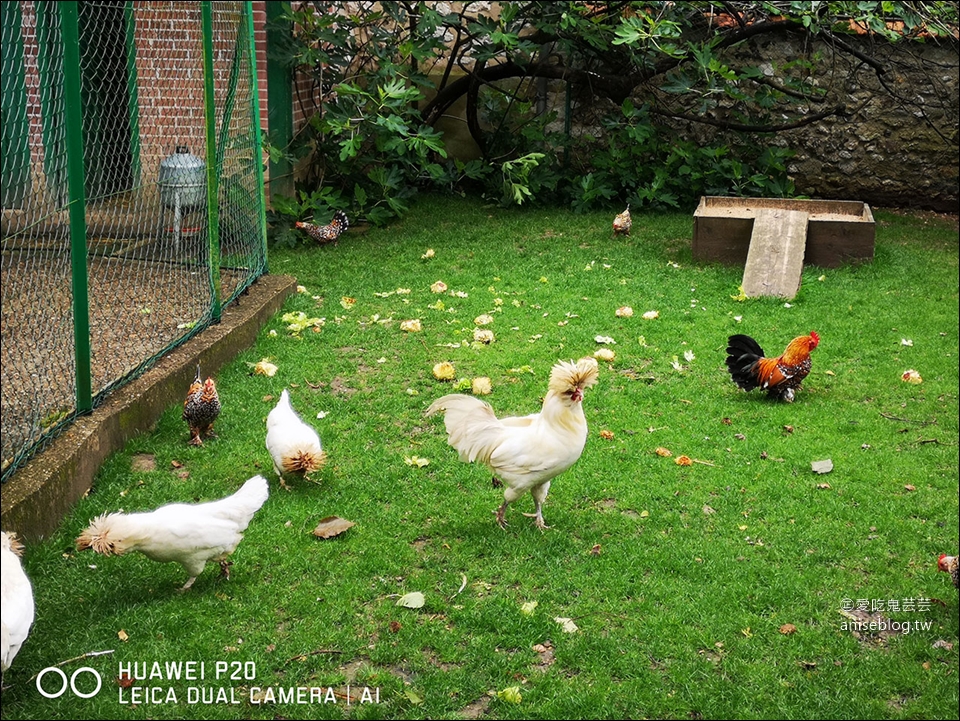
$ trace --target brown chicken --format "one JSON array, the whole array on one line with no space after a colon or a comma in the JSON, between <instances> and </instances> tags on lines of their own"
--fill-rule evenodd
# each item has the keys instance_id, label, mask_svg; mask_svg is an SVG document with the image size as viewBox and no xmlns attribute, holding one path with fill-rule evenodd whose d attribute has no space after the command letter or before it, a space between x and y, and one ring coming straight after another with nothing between
<instances>
[{"instance_id":1,"label":"brown chicken","mask_svg":"<svg viewBox=\"0 0 960 721\"><path fill-rule=\"evenodd\" d=\"M614 236L621 235L625 235L629 237L632 226L632 219L629 210L629 204L626 209L615 217L612 224L613 228Z\"/></svg>"},{"instance_id":2,"label":"brown chicken","mask_svg":"<svg viewBox=\"0 0 960 721\"><path fill-rule=\"evenodd\" d=\"M938 570L950 574L955 588L960 588L960 566L958 566L958 557L941 554L938 560Z\"/></svg>"},{"instance_id":3,"label":"brown chicken","mask_svg":"<svg viewBox=\"0 0 960 721\"><path fill-rule=\"evenodd\" d=\"M221 412L221 405L214 380L209 377L201 383L200 367L198 364L196 376L188 391L184 404L182 417L188 424L191 434L189 445L203 446L202 436L214 436L213 425Z\"/></svg>"},{"instance_id":4,"label":"brown chicken","mask_svg":"<svg viewBox=\"0 0 960 721\"><path fill-rule=\"evenodd\" d=\"M792 402L804 379L811 370L810 352L819 344L820 338L816 331L811 331L810 335L797 337L789 343L783 354L774 358L766 358L762 349L754 339L746 335L734 335L729 337L726 364L734 382L746 392L758 387L768 391L768 396L788 402Z\"/></svg>"},{"instance_id":5,"label":"brown chicken","mask_svg":"<svg viewBox=\"0 0 960 721\"><path fill-rule=\"evenodd\" d=\"M295 227L304 231L312 238L320 244L337 241L341 234L349 228L349 222L345 213L341 210L337 210L334 214L333 218L330 224L322 226L304 222L296 222Z\"/></svg>"}]
</instances>

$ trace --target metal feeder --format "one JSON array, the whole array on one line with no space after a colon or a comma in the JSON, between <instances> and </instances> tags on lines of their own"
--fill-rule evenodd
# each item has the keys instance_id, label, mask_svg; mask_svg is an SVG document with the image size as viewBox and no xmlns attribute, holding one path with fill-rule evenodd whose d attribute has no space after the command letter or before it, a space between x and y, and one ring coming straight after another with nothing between
<instances>
[{"instance_id":1,"label":"metal feeder","mask_svg":"<svg viewBox=\"0 0 960 721\"><path fill-rule=\"evenodd\" d=\"M173 231L177 250L179 250L181 237L184 232L182 226L184 216L188 213L203 209L206 204L206 173L204 160L190 153L187 146L177 146L175 153L164 158L160 164L158 185L160 189L160 200L164 207L172 209L174 213Z\"/></svg>"}]
</instances>

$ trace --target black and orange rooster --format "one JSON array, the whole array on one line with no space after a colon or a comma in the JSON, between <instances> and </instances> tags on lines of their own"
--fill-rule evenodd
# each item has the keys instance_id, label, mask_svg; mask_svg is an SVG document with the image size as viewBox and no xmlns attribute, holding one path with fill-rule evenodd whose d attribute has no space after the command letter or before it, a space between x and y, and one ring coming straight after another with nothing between
<instances>
[{"instance_id":1,"label":"black and orange rooster","mask_svg":"<svg viewBox=\"0 0 960 721\"><path fill-rule=\"evenodd\" d=\"M341 234L349 228L349 223L347 215L341 210L337 210L334 214L333 218L330 224L322 226L304 222L296 222L295 227L304 231L312 238L316 241L321 244L337 241Z\"/></svg>"},{"instance_id":2,"label":"black and orange rooster","mask_svg":"<svg viewBox=\"0 0 960 721\"><path fill-rule=\"evenodd\" d=\"M766 358L762 349L754 339L746 335L734 335L729 337L726 364L734 382L746 392L758 387L768 391L768 396L788 402L792 402L802 382L811 370L810 352L818 346L820 338L816 331L811 331L808 336L801 336L792 340L780 356L773 358Z\"/></svg>"},{"instance_id":3,"label":"black and orange rooster","mask_svg":"<svg viewBox=\"0 0 960 721\"><path fill-rule=\"evenodd\" d=\"M191 434L189 445L203 446L202 436L216 436L213 432L213 425L221 412L221 405L214 380L209 377L201 383L200 366L198 365L195 379L189 388L184 404L182 417L188 424Z\"/></svg>"}]
</instances>

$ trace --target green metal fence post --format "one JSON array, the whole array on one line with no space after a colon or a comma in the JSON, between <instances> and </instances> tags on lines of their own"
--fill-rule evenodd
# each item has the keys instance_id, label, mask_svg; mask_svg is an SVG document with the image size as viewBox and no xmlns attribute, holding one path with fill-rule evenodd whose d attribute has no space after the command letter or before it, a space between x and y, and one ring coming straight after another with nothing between
<instances>
[{"instance_id":1,"label":"green metal fence post","mask_svg":"<svg viewBox=\"0 0 960 721\"><path fill-rule=\"evenodd\" d=\"M85 210L84 146L83 131L78 6L76 2L59 3L64 60L64 107L65 117L70 231L75 350L77 413L83 413L92 411L92 383Z\"/></svg>"},{"instance_id":2,"label":"green metal fence post","mask_svg":"<svg viewBox=\"0 0 960 721\"><path fill-rule=\"evenodd\" d=\"M220 150L217 146L216 129L216 111L213 64L213 32L212 3L208 0L202 3L203 58L204 70L204 102L206 126L206 152L209 264L209 272L211 287L211 314L214 322L219 322L221 318L220 274L219 227L219 164Z\"/></svg>"},{"instance_id":3,"label":"green metal fence post","mask_svg":"<svg viewBox=\"0 0 960 721\"><path fill-rule=\"evenodd\" d=\"M260 230L261 250L263 261L263 272L268 272L268 260L266 242L266 225L262 135L260 121L259 82L255 36L255 30L253 20L253 3L248 1L246 5L247 28L250 45L251 88L254 142L253 152L258 195L261 200L258 210L258 225Z\"/></svg>"}]
</instances>

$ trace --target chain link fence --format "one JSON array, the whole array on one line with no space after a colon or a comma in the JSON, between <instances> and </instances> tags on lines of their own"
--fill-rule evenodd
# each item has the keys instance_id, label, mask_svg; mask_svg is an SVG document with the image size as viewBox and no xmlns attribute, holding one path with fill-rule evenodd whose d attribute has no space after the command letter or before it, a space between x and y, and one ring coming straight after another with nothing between
<instances>
[{"instance_id":1,"label":"chain link fence","mask_svg":"<svg viewBox=\"0 0 960 721\"><path fill-rule=\"evenodd\" d=\"M117 2L1 2L2 14L2 254L2 314L0 318L2 395L2 481L76 417L99 404L110 390L139 376L161 356L219 318L221 309L266 271L263 186L250 2Z\"/></svg>"}]
</instances>

